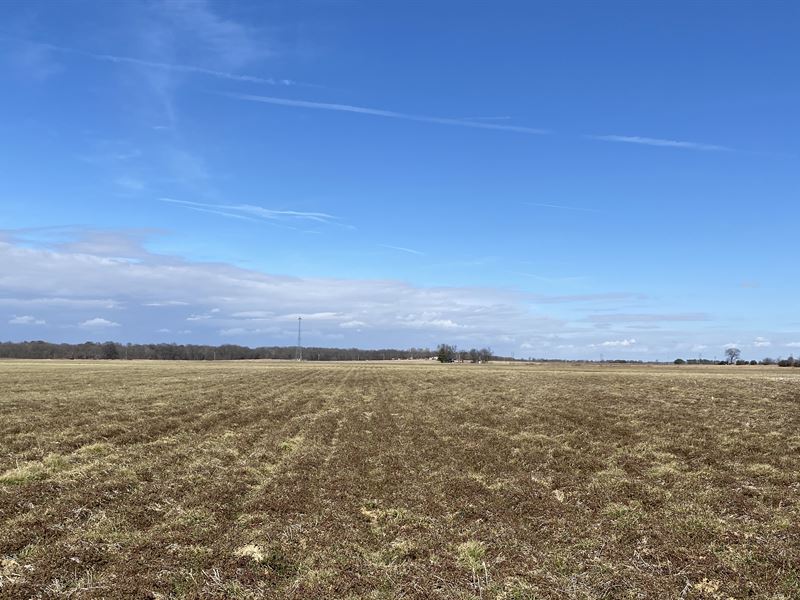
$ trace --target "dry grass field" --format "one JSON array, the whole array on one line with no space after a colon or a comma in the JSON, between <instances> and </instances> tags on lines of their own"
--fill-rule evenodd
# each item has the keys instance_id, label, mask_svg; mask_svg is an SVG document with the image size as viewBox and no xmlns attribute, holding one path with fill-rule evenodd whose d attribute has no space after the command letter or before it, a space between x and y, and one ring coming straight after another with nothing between
<instances>
[{"instance_id":1,"label":"dry grass field","mask_svg":"<svg viewBox=\"0 0 800 600\"><path fill-rule=\"evenodd\" d=\"M92 362L0 361L0 596L6 598L702 598L800 598L800 374L798 370L754 367L600 367L505 365Z\"/></svg>"}]
</instances>

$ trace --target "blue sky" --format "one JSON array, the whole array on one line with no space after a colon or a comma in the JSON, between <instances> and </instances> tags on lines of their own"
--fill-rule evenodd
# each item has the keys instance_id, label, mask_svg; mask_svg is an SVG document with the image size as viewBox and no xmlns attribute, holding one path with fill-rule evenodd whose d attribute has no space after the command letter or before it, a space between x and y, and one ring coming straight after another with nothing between
<instances>
[{"instance_id":1,"label":"blue sky","mask_svg":"<svg viewBox=\"0 0 800 600\"><path fill-rule=\"evenodd\" d=\"M736 344L749 359L800 353L800 322L793 305L800 289L797 255L800 77L800 7L792 3L601 3L177 2L20 2L3 4L0 31L0 175L0 338L266 344L292 345L297 315L304 316L307 344L372 347L435 346L440 341L535 357L671 359L677 356L722 356L726 345Z\"/></svg>"}]
</instances>

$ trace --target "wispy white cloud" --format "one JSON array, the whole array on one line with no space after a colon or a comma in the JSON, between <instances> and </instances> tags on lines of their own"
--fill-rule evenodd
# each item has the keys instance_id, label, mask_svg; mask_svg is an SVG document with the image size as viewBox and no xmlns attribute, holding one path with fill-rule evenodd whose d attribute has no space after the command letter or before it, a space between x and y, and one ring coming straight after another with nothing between
<instances>
[{"instance_id":1,"label":"wispy white cloud","mask_svg":"<svg viewBox=\"0 0 800 600\"><path fill-rule=\"evenodd\" d=\"M174 300L170 300L166 301L157 301L144 303L143 306L154 307L182 306L186 306L190 304L184 301Z\"/></svg>"},{"instance_id":2,"label":"wispy white cloud","mask_svg":"<svg viewBox=\"0 0 800 600\"><path fill-rule=\"evenodd\" d=\"M201 321L208 320L212 318L212 315L206 314L192 314L185 319L188 321Z\"/></svg>"},{"instance_id":3,"label":"wispy white cloud","mask_svg":"<svg viewBox=\"0 0 800 600\"><path fill-rule=\"evenodd\" d=\"M253 222L258 222L258 220L256 219L239 214L220 210L215 210L189 204L184 204L185 208L192 211L218 215L229 218Z\"/></svg>"},{"instance_id":4,"label":"wispy white cloud","mask_svg":"<svg viewBox=\"0 0 800 600\"><path fill-rule=\"evenodd\" d=\"M452 319L442 318L433 318L428 314L424 313L420 315L407 315L398 317L397 322L399 326L417 329L450 330L455 330L468 327L468 325L462 324L457 322Z\"/></svg>"},{"instance_id":5,"label":"wispy white cloud","mask_svg":"<svg viewBox=\"0 0 800 600\"><path fill-rule=\"evenodd\" d=\"M115 230L99 229L83 226L55 226L51 227L35 227L10 230L0 230L0 241L5 235L12 242L41 246L76 253L87 254L121 260L135 261L150 254L143 245L148 238L164 233L161 230L144 228L131 228Z\"/></svg>"},{"instance_id":6,"label":"wispy white cloud","mask_svg":"<svg viewBox=\"0 0 800 600\"><path fill-rule=\"evenodd\" d=\"M209 54L222 63L235 67L269 56L271 52L265 45L263 32L257 31L247 24L227 18L216 12L208 0L165 0L149 6L151 14L171 24L177 31L189 37L195 50L200 46L207 48Z\"/></svg>"},{"instance_id":7,"label":"wispy white cloud","mask_svg":"<svg viewBox=\"0 0 800 600\"><path fill-rule=\"evenodd\" d=\"M222 15L228 7L203 0L159 0L150 2L131 4L126 13L134 27L120 28L110 46L92 48L70 44L61 45L46 39L33 39L28 30L2 37L11 47L10 53L20 54L17 64L29 63L31 71L48 73L57 58L62 69L77 61L104 63L114 68L130 96L131 83L135 84L133 96L138 100L150 128L154 125L173 131L177 130L180 120L174 95L185 82L200 78L211 78L228 83L280 86L294 85L294 81L284 77L271 77L252 70L260 61L271 56L268 33L245 21L236 21ZM116 51L116 47L123 44L127 49L123 52Z\"/></svg>"},{"instance_id":8,"label":"wispy white cloud","mask_svg":"<svg viewBox=\"0 0 800 600\"><path fill-rule=\"evenodd\" d=\"M416 255L424 255L424 253L418 250L413 249L405 247L385 244L379 244L379 246L385 248Z\"/></svg>"},{"instance_id":9,"label":"wispy white cloud","mask_svg":"<svg viewBox=\"0 0 800 600\"><path fill-rule=\"evenodd\" d=\"M10 324L13 325L45 325L47 321L28 315L24 315L20 316L15 316L7 322Z\"/></svg>"},{"instance_id":10,"label":"wispy white cloud","mask_svg":"<svg viewBox=\"0 0 800 600\"><path fill-rule=\"evenodd\" d=\"M382 109L342 104L248 94L230 93L222 93L222 95L241 100L291 107L345 112L430 123L541 135L550 134L549 130L544 129L484 122L473 117L458 119L410 114ZM586 135L587 138L604 141L709 151L733 151L729 147L718 145L694 142L637 136L607 135ZM559 205L539 204L544 207L594 211L594 209L587 209Z\"/></svg>"},{"instance_id":11,"label":"wispy white cloud","mask_svg":"<svg viewBox=\"0 0 800 600\"><path fill-rule=\"evenodd\" d=\"M637 340L634 338L627 338L629 339L615 340L611 340L602 342L598 344L591 344L590 347L620 348L630 347L636 344Z\"/></svg>"},{"instance_id":12,"label":"wispy white cloud","mask_svg":"<svg viewBox=\"0 0 800 600\"><path fill-rule=\"evenodd\" d=\"M159 198L163 202L172 203L186 208L233 218L254 221L304 220L330 224L338 221L338 217L322 212L299 211L289 210L275 210L249 204L217 204L180 200L169 198Z\"/></svg>"},{"instance_id":13,"label":"wispy white cloud","mask_svg":"<svg viewBox=\"0 0 800 600\"><path fill-rule=\"evenodd\" d=\"M790 342L785 344L786 347L795 348L800 348L800 342Z\"/></svg>"},{"instance_id":14,"label":"wispy white cloud","mask_svg":"<svg viewBox=\"0 0 800 600\"><path fill-rule=\"evenodd\" d=\"M19 40L27 47L26 55L30 56L34 54L32 49L38 49L38 54L42 55L46 51L68 54L97 61L112 63L122 65L129 65L157 70L199 75L239 82L280 86L290 86L296 83L291 79L267 77L232 72L199 66L153 60L114 54L92 52L45 42L39 42L27 40ZM55 68L49 68L48 73ZM42 67L37 67L40 72Z\"/></svg>"},{"instance_id":15,"label":"wispy white cloud","mask_svg":"<svg viewBox=\"0 0 800 600\"><path fill-rule=\"evenodd\" d=\"M27 293L25 296L7 297L0 298L0 306L26 307L35 306L43 309L63 311L83 310L91 308L94 309L117 309L121 308L121 303L111 299L96 298L66 298L55 295L51 295L44 297L31 296Z\"/></svg>"},{"instance_id":16,"label":"wispy white cloud","mask_svg":"<svg viewBox=\"0 0 800 600\"><path fill-rule=\"evenodd\" d=\"M99 317L88 319L78 324L82 328L90 329L103 328L108 328L119 327L121 324Z\"/></svg>"},{"instance_id":17,"label":"wispy white cloud","mask_svg":"<svg viewBox=\"0 0 800 600\"><path fill-rule=\"evenodd\" d=\"M541 129L458 119L411 114L387 110L342 104L330 103L247 94L229 93L222 93L222 95L240 100L300 108L345 112L420 122L484 129L506 131L529 134L543 135L551 132Z\"/></svg>"},{"instance_id":18,"label":"wispy white cloud","mask_svg":"<svg viewBox=\"0 0 800 600\"><path fill-rule=\"evenodd\" d=\"M290 313L277 316L276 319L280 321L296 322L297 318L301 316L304 321L332 321L339 320L346 316L345 313L333 311L311 311L313 312Z\"/></svg>"},{"instance_id":19,"label":"wispy white cloud","mask_svg":"<svg viewBox=\"0 0 800 600\"><path fill-rule=\"evenodd\" d=\"M66 251L91 255L103 256L111 258L140 259L149 254L142 244L146 238L158 233L158 231L150 229L129 229L124 232L92 229L88 228L67 227L67 228L56 229L53 233L62 238L52 243L53 247Z\"/></svg>"},{"instance_id":20,"label":"wispy white cloud","mask_svg":"<svg viewBox=\"0 0 800 600\"><path fill-rule=\"evenodd\" d=\"M768 347L772 345L770 340L767 339L763 337L760 336L755 338L752 345L755 347Z\"/></svg>"},{"instance_id":21,"label":"wispy white cloud","mask_svg":"<svg viewBox=\"0 0 800 600\"><path fill-rule=\"evenodd\" d=\"M661 147L666 147L688 149L706 151L733 151L733 149L725 146L687 141L674 140L637 136L611 135L588 135L587 138L604 141L645 145Z\"/></svg>"}]
</instances>

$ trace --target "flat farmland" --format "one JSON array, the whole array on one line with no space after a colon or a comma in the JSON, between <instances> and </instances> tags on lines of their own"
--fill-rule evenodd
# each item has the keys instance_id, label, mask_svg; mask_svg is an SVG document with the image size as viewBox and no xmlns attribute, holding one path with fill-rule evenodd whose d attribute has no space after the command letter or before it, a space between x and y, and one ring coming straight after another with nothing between
<instances>
[{"instance_id":1,"label":"flat farmland","mask_svg":"<svg viewBox=\"0 0 800 600\"><path fill-rule=\"evenodd\" d=\"M491 365L235 362L217 363L0 361L0 596L10 598L730 598L800 598L800 370L759 367L678 367Z\"/></svg>"}]
</instances>

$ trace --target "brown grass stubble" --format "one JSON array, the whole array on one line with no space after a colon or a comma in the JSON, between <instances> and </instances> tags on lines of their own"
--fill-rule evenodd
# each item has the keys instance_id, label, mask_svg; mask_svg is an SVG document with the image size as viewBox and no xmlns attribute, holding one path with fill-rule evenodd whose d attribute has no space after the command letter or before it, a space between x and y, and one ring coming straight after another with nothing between
<instances>
[{"instance_id":1,"label":"brown grass stubble","mask_svg":"<svg viewBox=\"0 0 800 600\"><path fill-rule=\"evenodd\" d=\"M108 395L99 412L95 402L70 407L70 411L50 411L51 422L36 433L44 448L34 450L42 458L55 450L72 457L77 446L98 441L114 451L102 452L91 470L68 478L51 477L24 485L24 496L8 508L2 504L3 518L20 521L2 540L14 547L36 538L52 540L41 557L42 574L60 581L73 579L75 572L99 567L106 571L112 588L145 593L150 572L157 583L165 571L182 568L181 542L201 545L226 530L237 499L260 475L257 463L260 450L268 458L276 452L277 441L269 435L280 436L290 417L304 411L314 397L269 402L295 383L322 378L323 372L288 372L288 379L259 377L255 371L203 373L161 393L159 380L153 385L149 377L160 373L146 368L130 379L103 387L105 372L92 385ZM48 432L60 428L78 440L47 442ZM100 540L85 543L87 518L94 517L93 525ZM98 435L86 437L85 428L93 419ZM240 459L238 446L249 450L248 458ZM81 424L80 430L66 425L70 419ZM42 382L46 393L52 386L52 382ZM165 553L166 541L174 551ZM180 371L171 373L180 380Z\"/></svg>"},{"instance_id":2,"label":"brown grass stubble","mask_svg":"<svg viewBox=\"0 0 800 600\"><path fill-rule=\"evenodd\" d=\"M599 369L435 365L113 364L3 363L2 465L5 474L20 465L50 465L19 482L0 482L0 552L5 558L1 595L107 597L436 597L449 598L742 597L794 598L800 595L798 576L798 379L777 370L603 368Z\"/></svg>"}]
</instances>

